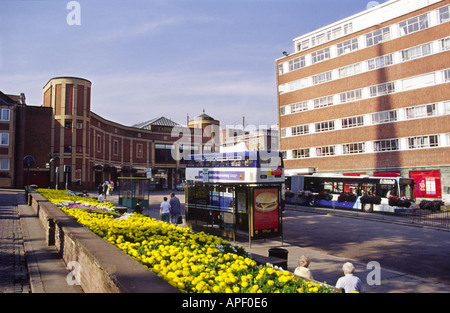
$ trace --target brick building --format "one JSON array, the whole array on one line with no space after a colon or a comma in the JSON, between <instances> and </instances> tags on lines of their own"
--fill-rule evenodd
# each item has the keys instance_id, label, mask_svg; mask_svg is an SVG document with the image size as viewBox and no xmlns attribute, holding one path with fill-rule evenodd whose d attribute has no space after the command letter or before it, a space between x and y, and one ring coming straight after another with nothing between
<instances>
[{"instance_id":1,"label":"brick building","mask_svg":"<svg viewBox=\"0 0 450 313\"><path fill-rule=\"evenodd\" d=\"M15 136L24 149L13 154L0 147L0 157L4 166L3 155L7 154L11 160L22 160L25 155L32 155L36 161L30 169L30 184L35 184L41 187L57 187L62 190L67 187L74 190L93 189L106 180L116 181L118 177L151 177L153 188L174 188L184 176L185 165L178 151L185 149L194 152L202 147L208 140L207 136L190 128L178 124L164 117L157 118L134 126L126 126L107 120L91 111L91 82L83 78L71 77L57 77L49 80L43 88L43 106L23 105L24 115L16 120L21 120L23 136ZM8 187L24 187L25 170L21 166L18 177ZM15 126L5 126L6 122L2 120L0 124L0 133L3 133L2 129L19 129ZM11 106L5 97L7 103L2 104L1 109ZM13 175L1 170L2 176ZM10 121L15 120L10 112ZM174 127L178 127L174 133Z\"/></svg>"},{"instance_id":2,"label":"brick building","mask_svg":"<svg viewBox=\"0 0 450 313\"><path fill-rule=\"evenodd\" d=\"M276 60L277 72L280 149L284 154L287 174L307 173L311 171L349 175L401 176L414 178L416 182L416 197L447 198L450 192L450 51L449 0L391 0L384 3L294 39L294 52Z\"/></svg>"}]
</instances>

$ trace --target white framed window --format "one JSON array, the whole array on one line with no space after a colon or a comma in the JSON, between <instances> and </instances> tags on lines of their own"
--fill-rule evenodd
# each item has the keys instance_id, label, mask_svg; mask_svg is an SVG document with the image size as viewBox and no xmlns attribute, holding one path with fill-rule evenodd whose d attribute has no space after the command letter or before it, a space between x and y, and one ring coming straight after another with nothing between
<instances>
[{"instance_id":1,"label":"white framed window","mask_svg":"<svg viewBox=\"0 0 450 313\"><path fill-rule=\"evenodd\" d=\"M292 136L302 135L310 133L309 132L309 125L298 125L300 126L295 126L291 128L291 132Z\"/></svg>"},{"instance_id":2,"label":"white framed window","mask_svg":"<svg viewBox=\"0 0 450 313\"><path fill-rule=\"evenodd\" d=\"M393 110L389 111L385 111L374 113L372 115L372 124L379 124L393 122L397 120L397 112L396 110Z\"/></svg>"},{"instance_id":3,"label":"white framed window","mask_svg":"<svg viewBox=\"0 0 450 313\"><path fill-rule=\"evenodd\" d=\"M354 75L361 73L361 63L357 63L347 66L343 67L338 69L339 77L340 78L342 78Z\"/></svg>"},{"instance_id":4,"label":"white framed window","mask_svg":"<svg viewBox=\"0 0 450 313\"><path fill-rule=\"evenodd\" d=\"M304 149L298 149L292 150L292 158L297 159L309 158L310 156L310 149L308 148Z\"/></svg>"},{"instance_id":5,"label":"white framed window","mask_svg":"<svg viewBox=\"0 0 450 313\"><path fill-rule=\"evenodd\" d=\"M349 102L361 99L362 97L362 90L360 89L356 89L358 90L354 90L346 92L340 94L340 102L343 103Z\"/></svg>"},{"instance_id":6,"label":"white framed window","mask_svg":"<svg viewBox=\"0 0 450 313\"><path fill-rule=\"evenodd\" d=\"M441 51L446 51L450 49L450 37L446 37L448 38L445 38L441 40L440 41L440 46L439 44Z\"/></svg>"},{"instance_id":7,"label":"white framed window","mask_svg":"<svg viewBox=\"0 0 450 313\"><path fill-rule=\"evenodd\" d=\"M403 61L407 61L411 60L431 54L432 52L432 46L430 42L426 44L410 48L402 51L402 59Z\"/></svg>"},{"instance_id":8,"label":"white framed window","mask_svg":"<svg viewBox=\"0 0 450 313\"><path fill-rule=\"evenodd\" d=\"M444 23L450 21L450 6L446 6L439 9L439 23Z\"/></svg>"},{"instance_id":9,"label":"white framed window","mask_svg":"<svg viewBox=\"0 0 450 313\"><path fill-rule=\"evenodd\" d=\"M367 47L369 47L385 41L390 40L390 29L389 27L385 27L385 28L377 30L368 34L366 34L366 43Z\"/></svg>"},{"instance_id":10,"label":"white framed window","mask_svg":"<svg viewBox=\"0 0 450 313\"><path fill-rule=\"evenodd\" d=\"M353 154L364 153L365 151L365 143L352 143L348 144L344 144L343 147L343 154Z\"/></svg>"},{"instance_id":11,"label":"white framed window","mask_svg":"<svg viewBox=\"0 0 450 313\"><path fill-rule=\"evenodd\" d=\"M399 146L398 139L390 139L386 140L382 140L374 141L373 144L373 148L374 152L394 151L399 150Z\"/></svg>"},{"instance_id":12,"label":"white framed window","mask_svg":"<svg viewBox=\"0 0 450 313\"><path fill-rule=\"evenodd\" d=\"M8 159L0 159L0 170L9 170L10 168L10 160Z\"/></svg>"},{"instance_id":13,"label":"white framed window","mask_svg":"<svg viewBox=\"0 0 450 313\"><path fill-rule=\"evenodd\" d=\"M443 78L444 82L450 82L450 69L446 69L448 70L444 70L443 73Z\"/></svg>"},{"instance_id":14,"label":"white framed window","mask_svg":"<svg viewBox=\"0 0 450 313\"><path fill-rule=\"evenodd\" d=\"M324 146L322 147L317 147L316 150L316 155L317 157L326 156L330 156L335 155L335 146Z\"/></svg>"},{"instance_id":15,"label":"white framed window","mask_svg":"<svg viewBox=\"0 0 450 313\"><path fill-rule=\"evenodd\" d=\"M375 58L367 61L367 66L368 70L371 70L385 67L393 64L393 54L388 54L390 55L386 55Z\"/></svg>"},{"instance_id":16,"label":"white framed window","mask_svg":"<svg viewBox=\"0 0 450 313\"><path fill-rule=\"evenodd\" d=\"M301 68L305 66L305 58L303 55L302 57L296 58L292 60L289 61L289 71L293 71Z\"/></svg>"},{"instance_id":17,"label":"white framed window","mask_svg":"<svg viewBox=\"0 0 450 313\"><path fill-rule=\"evenodd\" d=\"M409 149L417 149L424 148L437 147L439 146L439 142L438 140L439 136L435 135L432 135L428 136L422 136L412 137L408 138L408 143Z\"/></svg>"},{"instance_id":18,"label":"white framed window","mask_svg":"<svg viewBox=\"0 0 450 313\"><path fill-rule=\"evenodd\" d=\"M389 83L385 83L370 87L370 96L373 97L385 95L395 92L395 83L393 82L387 82Z\"/></svg>"},{"instance_id":19,"label":"white framed window","mask_svg":"<svg viewBox=\"0 0 450 313\"><path fill-rule=\"evenodd\" d=\"M9 144L9 133L0 133L0 146L8 146Z\"/></svg>"},{"instance_id":20,"label":"white framed window","mask_svg":"<svg viewBox=\"0 0 450 313\"><path fill-rule=\"evenodd\" d=\"M9 121L10 119L10 109L0 109L0 121Z\"/></svg>"},{"instance_id":21,"label":"white framed window","mask_svg":"<svg viewBox=\"0 0 450 313\"><path fill-rule=\"evenodd\" d=\"M337 44L337 52L338 56L348 53L349 53L358 49L358 39L356 38L354 38L341 43Z\"/></svg>"},{"instance_id":22,"label":"white framed window","mask_svg":"<svg viewBox=\"0 0 450 313\"><path fill-rule=\"evenodd\" d=\"M413 107L405 108L406 118L411 119L425 117L437 115L436 104L425 104L427 105L422 105Z\"/></svg>"},{"instance_id":23,"label":"white framed window","mask_svg":"<svg viewBox=\"0 0 450 313\"><path fill-rule=\"evenodd\" d=\"M335 129L335 125L334 120L330 120L332 121L326 121L315 123L315 131L317 132L321 132L330 131Z\"/></svg>"},{"instance_id":24,"label":"white framed window","mask_svg":"<svg viewBox=\"0 0 450 313\"><path fill-rule=\"evenodd\" d=\"M329 71L324 73L318 74L313 76L313 83L314 85L324 83L332 80L332 71Z\"/></svg>"},{"instance_id":25,"label":"white framed window","mask_svg":"<svg viewBox=\"0 0 450 313\"><path fill-rule=\"evenodd\" d=\"M312 58L312 62L313 64L324 61L330 59L331 55L330 54L330 49L329 47L315 52L314 52L311 54Z\"/></svg>"},{"instance_id":26,"label":"white framed window","mask_svg":"<svg viewBox=\"0 0 450 313\"><path fill-rule=\"evenodd\" d=\"M290 110L292 114L308 110L308 102L306 101L302 102L296 103L290 105Z\"/></svg>"},{"instance_id":27,"label":"white framed window","mask_svg":"<svg viewBox=\"0 0 450 313\"><path fill-rule=\"evenodd\" d=\"M341 122L342 128L350 128L354 127L363 126L364 124L364 116L355 116L357 117L353 117L341 119Z\"/></svg>"},{"instance_id":28,"label":"white framed window","mask_svg":"<svg viewBox=\"0 0 450 313\"><path fill-rule=\"evenodd\" d=\"M314 99L314 108L319 108L333 105L334 103L333 96L331 95L332 96L321 97L323 98Z\"/></svg>"},{"instance_id":29,"label":"white framed window","mask_svg":"<svg viewBox=\"0 0 450 313\"><path fill-rule=\"evenodd\" d=\"M281 108L280 106L280 116L286 115L286 106L282 106Z\"/></svg>"},{"instance_id":30,"label":"white framed window","mask_svg":"<svg viewBox=\"0 0 450 313\"><path fill-rule=\"evenodd\" d=\"M409 34L425 29L429 27L428 16L427 12L424 14L420 15L399 23L399 27L400 33L401 35L405 35Z\"/></svg>"}]
</instances>

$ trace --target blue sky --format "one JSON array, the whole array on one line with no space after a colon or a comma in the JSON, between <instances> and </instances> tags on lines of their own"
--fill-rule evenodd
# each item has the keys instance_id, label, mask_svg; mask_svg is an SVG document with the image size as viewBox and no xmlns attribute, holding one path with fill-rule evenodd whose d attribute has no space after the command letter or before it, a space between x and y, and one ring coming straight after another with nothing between
<instances>
[{"instance_id":1,"label":"blue sky","mask_svg":"<svg viewBox=\"0 0 450 313\"><path fill-rule=\"evenodd\" d=\"M282 51L293 52L293 38L365 10L369 0L79 0L81 25L69 25L66 17L74 11L66 8L70 0L0 0L0 90L7 94L25 93L29 105L42 105L42 89L49 79L60 76L75 76L92 81L91 110L105 118L124 125L131 125L157 117L164 116L184 125L188 114L191 119L203 112L221 121L221 128L230 125L241 125L243 115L248 125L270 125L277 122L277 108L275 60L282 56Z\"/></svg>"}]
</instances>

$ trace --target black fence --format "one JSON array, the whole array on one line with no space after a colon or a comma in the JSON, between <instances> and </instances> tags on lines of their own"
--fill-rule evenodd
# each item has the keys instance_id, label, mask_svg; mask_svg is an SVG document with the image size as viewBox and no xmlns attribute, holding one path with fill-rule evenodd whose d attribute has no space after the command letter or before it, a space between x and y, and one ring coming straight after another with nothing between
<instances>
[{"instance_id":1,"label":"black fence","mask_svg":"<svg viewBox=\"0 0 450 313\"><path fill-rule=\"evenodd\" d=\"M444 207L444 210L430 210L421 208L400 210L396 213L382 212L377 211L370 213L363 212L358 210L338 208L325 207L311 207L294 204L286 204L287 208L301 209L302 211L335 213L342 215L357 216L361 218L365 218L375 220L385 220L399 223L420 225L446 229L450 229L450 207Z\"/></svg>"}]
</instances>

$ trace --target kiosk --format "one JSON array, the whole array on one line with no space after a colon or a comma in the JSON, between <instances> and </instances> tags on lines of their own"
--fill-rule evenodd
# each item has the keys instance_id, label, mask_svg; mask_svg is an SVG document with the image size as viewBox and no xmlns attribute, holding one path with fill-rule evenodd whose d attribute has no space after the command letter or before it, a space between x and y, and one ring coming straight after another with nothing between
<instances>
[{"instance_id":1,"label":"kiosk","mask_svg":"<svg viewBox=\"0 0 450 313\"><path fill-rule=\"evenodd\" d=\"M186 162L186 178L185 199L186 223L193 229L234 239L238 231L248 233L250 247L252 239L259 239L277 237L283 238L282 225L282 217L281 192L284 181L284 172L282 156L279 151L247 151L243 152L214 153L199 155L191 155Z\"/></svg>"},{"instance_id":2,"label":"kiosk","mask_svg":"<svg viewBox=\"0 0 450 313\"><path fill-rule=\"evenodd\" d=\"M150 179L146 178L132 177L118 177L119 185L119 204L129 208L135 208L137 201L141 199L142 207L148 207L149 203L149 191Z\"/></svg>"}]
</instances>

